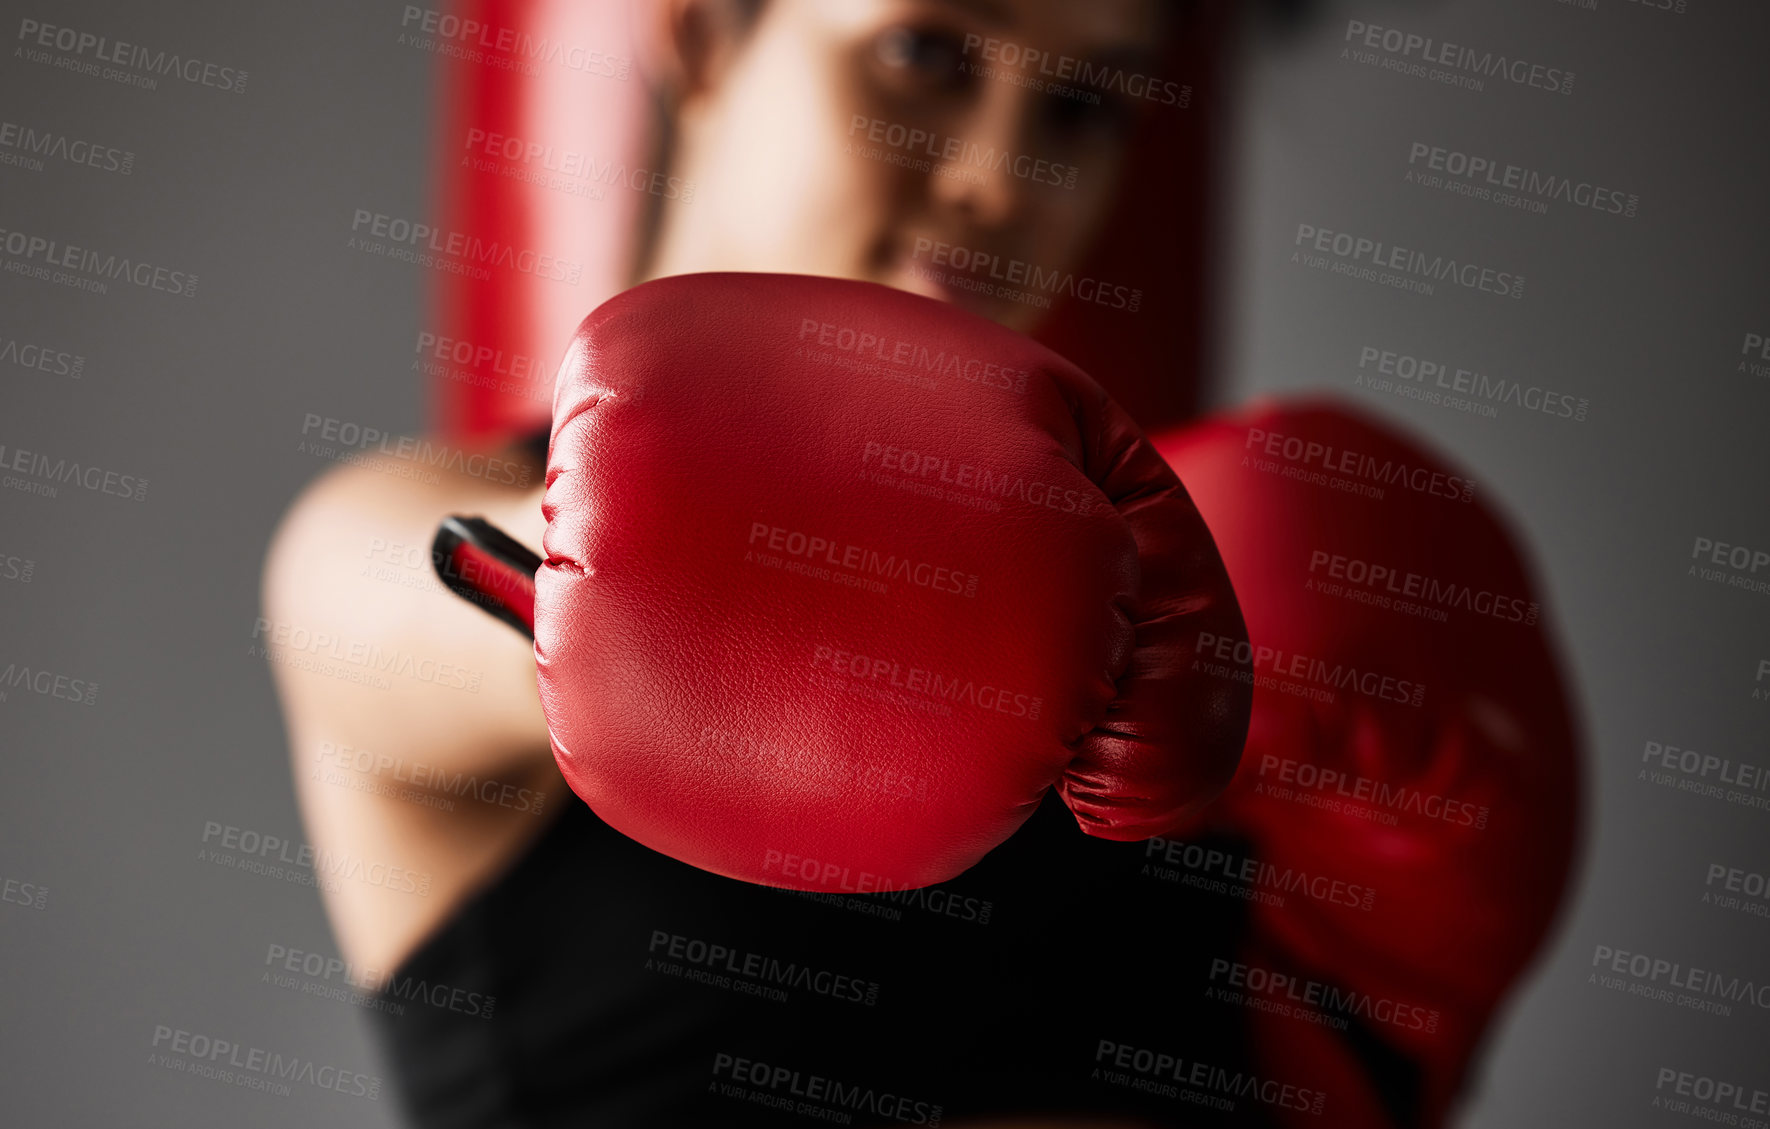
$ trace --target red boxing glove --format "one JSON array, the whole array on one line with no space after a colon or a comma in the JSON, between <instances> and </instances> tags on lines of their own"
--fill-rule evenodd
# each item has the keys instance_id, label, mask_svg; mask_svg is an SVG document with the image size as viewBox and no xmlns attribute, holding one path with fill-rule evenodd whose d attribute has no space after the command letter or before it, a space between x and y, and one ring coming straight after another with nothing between
<instances>
[{"instance_id":1,"label":"red boxing glove","mask_svg":"<svg viewBox=\"0 0 1770 1129\"><path fill-rule=\"evenodd\" d=\"M1332 403L1257 405L1156 439L1214 532L1246 617L1256 688L1246 753L1235 781L1203 820L1250 843L1258 865L1250 884L1280 897L1254 901L1248 947L1212 963L1209 984L1249 1005L1255 1052L1266 1070L1325 1095L1329 1124L1435 1126L1445 1121L1496 1007L1546 935L1571 868L1579 826L1579 738L1530 578L1507 532L1471 480L1372 420ZM1213 643L1200 661L1222 663L1238 646ZM1319 1125L1315 1115L1284 1110L1284 1124Z\"/></svg>"},{"instance_id":2,"label":"red boxing glove","mask_svg":"<svg viewBox=\"0 0 1770 1129\"><path fill-rule=\"evenodd\" d=\"M1131 420L1081 371L1037 343L959 308L872 284L807 277L713 274L655 280L610 300L584 321L558 377L545 500L545 555L532 592L539 686L557 760L570 786L612 827L678 860L738 879L799 890L919 888L955 877L1019 828L1054 784L1088 835L1125 841L1168 833L1220 791L1236 769L1251 695L1245 683L1192 674L1196 638L1244 639L1240 613L1208 531L1178 480ZM519 622L525 610L506 597L502 612Z\"/></svg>"}]
</instances>

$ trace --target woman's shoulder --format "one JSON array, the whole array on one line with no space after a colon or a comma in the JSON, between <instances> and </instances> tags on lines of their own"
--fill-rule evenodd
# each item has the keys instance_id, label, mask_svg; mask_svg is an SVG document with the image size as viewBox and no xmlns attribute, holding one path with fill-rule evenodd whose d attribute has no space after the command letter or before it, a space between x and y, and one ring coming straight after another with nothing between
<instances>
[{"instance_id":1,"label":"woman's shoulder","mask_svg":"<svg viewBox=\"0 0 1770 1129\"><path fill-rule=\"evenodd\" d=\"M523 462L523 484L455 468L431 469L394 456L374 456L324 473L295 498L271 539L264 565L256 643L267 649L291 725L307 713L345 710L357 725L389 741L436 736L447 742L453 726L425 723L425 716L469 724L472 736L546 742L534 686L532 646L516 632L455 597L435 578L430 545L441 518L457 513L484 515L521 541L538 546L543 528L538 467Z\"/></svg>"}]
</instances>

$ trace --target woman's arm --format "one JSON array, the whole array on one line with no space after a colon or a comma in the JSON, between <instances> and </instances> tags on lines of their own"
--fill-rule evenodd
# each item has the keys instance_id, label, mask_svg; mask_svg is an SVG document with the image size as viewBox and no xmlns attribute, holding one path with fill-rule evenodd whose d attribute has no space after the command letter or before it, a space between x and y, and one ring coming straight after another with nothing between
<instances>
[{"instance_id":1,"label":"woman's arm","mask_svg":"<svg viewBox=\"0 0 1770 1129\"><path fill-rule=\"evenodd\" d=\"M303 490L282 521L267 553L256 642L266 651L283 709L296 785L310 842L317 850L422 877L425 893L414 892L419 881L382 884L348 880L324 884L328 908L346 957L388 969L535 834L565 795L549 754L547 731L536 694L530 641L447 591L432 572L429 547L439 519L452 513L484 515L527 545L540 545L540 467L528 464L530 486L518 488L389 458L333 469ZM464 785L486 781L495 787L467 790ZM422 803L427 792L448 803Z\"/></svg>"}]
</instances>

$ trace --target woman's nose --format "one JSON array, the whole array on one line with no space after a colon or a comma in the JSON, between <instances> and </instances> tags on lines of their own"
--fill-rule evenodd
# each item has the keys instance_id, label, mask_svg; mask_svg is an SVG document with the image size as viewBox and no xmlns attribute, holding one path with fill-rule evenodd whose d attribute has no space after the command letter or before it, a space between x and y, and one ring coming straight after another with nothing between
<instances>
[{"instance_id":1,"label":"woman's nose","mask_svg":"<svg viewBox=\"0 0 1770 1129\"><path fill-rule=\"evenodd\" d=\"M1030 93L1012 83L992 81L964 118L956 123L951 137L958 144L933 168L930 194L938 207L956 212L971 226L993 229L1008 227L1022 220L1035 192L1041 190L1032 175L1039 165L1039 154L1026 150L1032 139Z\"/></svg>"}]
</instances>

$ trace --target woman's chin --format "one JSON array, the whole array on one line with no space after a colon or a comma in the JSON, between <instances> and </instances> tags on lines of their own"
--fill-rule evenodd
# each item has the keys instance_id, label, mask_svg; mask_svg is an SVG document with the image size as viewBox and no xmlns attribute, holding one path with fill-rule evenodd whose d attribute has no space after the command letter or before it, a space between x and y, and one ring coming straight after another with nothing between
<instances>
[{"instance_id":1,"label":"woman's chin","mask_svg":"<svg viewBox=\"0 0 1770 1129\"><path fill-rule=\"evenodd\" d=\"M1023 331L1036 321L1038 309L1003 295L1003 288L986 279L978 279L953 269L927 266L916 263L903 263L878 280L896 288L948 303L977 314L1010 328Z\"/></svg>"}]
</instances>

